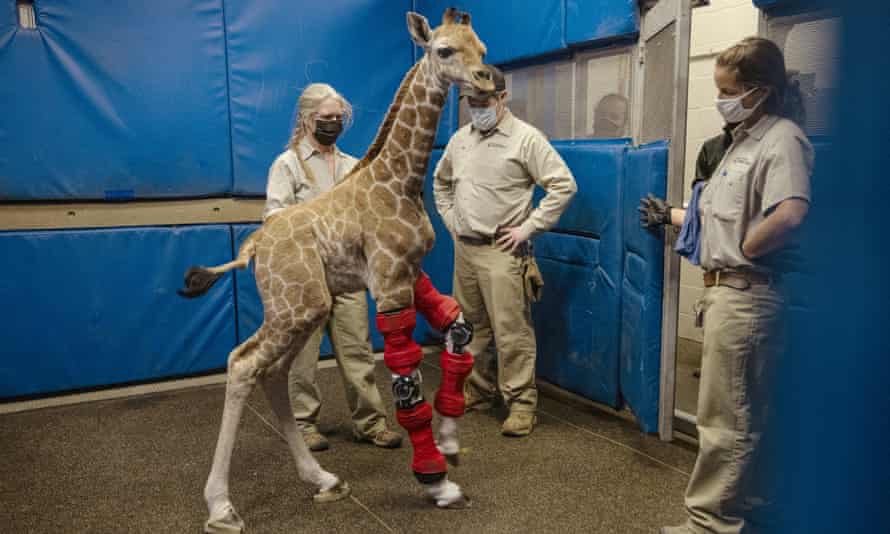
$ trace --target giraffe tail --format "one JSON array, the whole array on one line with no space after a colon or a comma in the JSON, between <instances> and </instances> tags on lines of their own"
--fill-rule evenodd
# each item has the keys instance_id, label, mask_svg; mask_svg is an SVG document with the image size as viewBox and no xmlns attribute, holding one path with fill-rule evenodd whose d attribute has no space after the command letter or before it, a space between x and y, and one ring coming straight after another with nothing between
<instances>
[{"instance_id":1,"label":"giraffe tail","mask_svg":"<svg viewBox=\"0 0 890 534\"><path fill-rule=\"evenodd\" d=\"M204 295L226 272L236 269L245 269L256 254L256 240L258 232L254 232L243 243L236 258L232 261L218 266L212 267L193 266L186 272L184 281L185 287L176 291L179 295L186 298L194 298Z\"/></svg>"}]
</instances>

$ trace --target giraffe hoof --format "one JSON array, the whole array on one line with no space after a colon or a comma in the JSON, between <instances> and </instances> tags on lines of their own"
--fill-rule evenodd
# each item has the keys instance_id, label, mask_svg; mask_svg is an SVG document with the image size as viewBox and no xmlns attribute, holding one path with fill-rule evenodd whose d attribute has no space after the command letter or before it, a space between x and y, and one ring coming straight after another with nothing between
<instances>
[{"instance_id":1,"label":"giraffe hoof","mask_svg":"<svg viewBox=\"0 0 890 534\"><path fill-rule=\"evenodd\" d=\"M341 500L349 496L351 492L351 489L347 483L342 480L328 490L319 490L313 497L314 503L328 503Z\"/></svg>"},{"instance_id":2,"label":"giraffe hoof","mask_svg":"<svg viewBox=\"0 0 890 534\"><path fill-rule=\"evenodd\" d=\"M441 509L447 509L456 510L467 509L471 507L471 499L466 495L462 495L457 498L453 501L447 502L440 500L436 502L436 506Z\"/></svg>"},{"instance_id":3,"label":"giraffe hoof","mask_svg":"<svg viewBox=\"0 0 890 534\"><path fill-rule=\"evenodd\" d=\"M223 516L215 519L212 518L205 522L204 531L207 534L239 534L243 532L244 528L244 522L234 509L229 508Z\"/></svg>"},{"instance_id":4,"label":"giraffe hoof","mask_svg":"<svg viewBox=\"0 0 890 534\"><path fill-rule=\"evenodd\" d=\"M452 466L457 467L458 467L460 462L459 460L459 456L458 452L453 454L444 454L447 463Z\"/></svg>"}]
</instances>

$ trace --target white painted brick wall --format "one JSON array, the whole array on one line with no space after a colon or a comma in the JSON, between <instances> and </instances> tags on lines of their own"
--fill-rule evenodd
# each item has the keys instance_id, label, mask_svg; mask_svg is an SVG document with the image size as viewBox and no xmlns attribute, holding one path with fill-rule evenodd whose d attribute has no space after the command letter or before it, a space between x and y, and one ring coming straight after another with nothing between
<instances>
[{"instance_id":1,"label":"white painted brick wall","mask_svg":"<svg viewBox=\"0 0 890 534\"><path fill-rule=\"evenodd\" d=\"M714 106L716 94L713 79L714 62L718 53L745 37L757 34L759 12L750 0L711 0L711 5L693 10L691 35L686 149L686 164L684 198L688 199L698 153L704 141L720 132L723 122ZM678 337L701 341L702 330L694 327L692 308L702 293L702 281L701 270L682 259Z\"/></svg>"}]
</instances>

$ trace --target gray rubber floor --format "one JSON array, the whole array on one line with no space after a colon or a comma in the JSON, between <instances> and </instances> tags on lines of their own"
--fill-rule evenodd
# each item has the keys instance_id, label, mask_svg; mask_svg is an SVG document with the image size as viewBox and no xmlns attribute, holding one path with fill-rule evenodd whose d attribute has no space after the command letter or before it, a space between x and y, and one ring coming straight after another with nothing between
<instances>
[{"instance_id":1,"label":"gray rubber floor","mask_svg":"<svg viewBox=\"0 0 890 534\"><path fill-rule=\"evenodd\" d=\"M500 436L501 411L470 413L461 420L462 463L449 474L474 499L471 510L435 510L424 499L410 472L410 447L389 451L350 441L347 415L338 371L332 367L318 372L325 400L321 428L331 439L332 449L316 455L323 466L347 480L354 490L350 499L317 506L311 500L312 488L301 483L261 392L254 392L240 429L232 466L232 499L252 533L526 533L656 533L659 526L683 521L682 495L696 454L689 446L664 443L640 433L631 422L604 412L543 397L535 432L525 440ZM206 512L201 492L211 463L224 396L223 385L170 393L41 410L0 416L0 533L200 533ZM428 355L422 368L429 399L440 377L435 358ZM378 384L389 384L386 368L379 364Z\"/></svg>"}]
</instances>

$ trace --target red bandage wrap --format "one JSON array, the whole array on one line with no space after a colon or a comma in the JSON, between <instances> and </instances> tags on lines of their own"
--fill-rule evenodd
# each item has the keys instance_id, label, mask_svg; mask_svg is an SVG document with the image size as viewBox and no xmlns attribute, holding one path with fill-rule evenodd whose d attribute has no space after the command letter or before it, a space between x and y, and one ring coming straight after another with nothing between
<instances>
[{"instance_id":1,"label":"red bandage wrap","mask_svg":"<svg viewBox=\"0 0 890 534\"><path fill-rule=\"evenodd\" d=\"M463 391L464 381L473 369L473 357L469 352L459 355L443 350L440 360L442 375L441 383L435 399L435 408L442 415L450 417L458 417L464 414L465 408L465 399Z\"/></svg>"},{"instance_id":2,"label":"red bandage wrap","mask_svg":"<svg viewBox=\"0 0 890 534\"><path fill-rule=\"evenodd\" d=\"M418 367L422 357L421 347L411 338L416 322L416 312L412 307L393 314L377 314L376 319L377 327L384 337L384 360L387 367L394 373L401 375L409 375Z\"/></svg>"},{"instance_id":3,"label":"red bandage wrap","mask_svg":"<svg viewBox=\"0 0 890 534\"><path fill-rule=\"evenodd\" d=\"M422 271L416 281L414 291L414 303L415 307L435 330L443 331L453 322L457 319L460 313L460 308L456 300L452 297L443 295L437 291L426 273Z\"/></svg>"},{"instance_id":4,"label":"red bandage wrap","mask_svg":"<svg viewBox=\"0 0 890 534\"><path fill-rule=\"evenodd\" d=\"M397 419L400 425L408 431L413 448L412 470L418 474L438 474L447 472L446 461L434 442L431 424L432 416L432 409L428 402L423 402L410 409L404 410L396 410Z\"/></svg>"}]
</instances>

